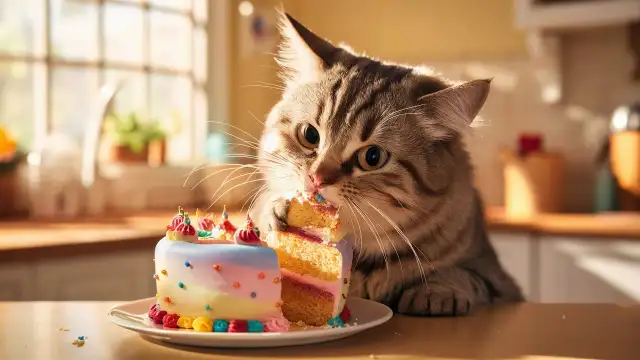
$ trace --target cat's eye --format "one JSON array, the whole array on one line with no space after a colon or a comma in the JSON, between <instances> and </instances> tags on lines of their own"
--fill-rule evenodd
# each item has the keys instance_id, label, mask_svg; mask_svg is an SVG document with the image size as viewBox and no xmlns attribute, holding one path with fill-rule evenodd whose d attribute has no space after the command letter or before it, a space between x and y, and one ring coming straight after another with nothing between
<instances>
[{"instance_id":1,"label":"cat's eye","mask_svg":"<svg viewBox=\"0 0 640 360\"><path fill-rule=\"evenodd\" d=\"M297 138L301 145L309 149L313 149L318 147L320 140L320 136L318 130L309 124L301 124L297 130Z\"/></svg>"},{"instance_id":2,"label":"cat's eye","mask_svg":"<svg viewBox=\"0 0 640 360\"><path fill-rule=\"evenodd\" d=\"M389 158L389 153L385 150L378 146L372 145L359 150L357 154L358 165L362 170L367 171L375 170L380 168L384 166L387 162Z\"/></svg>"}]
</instances>

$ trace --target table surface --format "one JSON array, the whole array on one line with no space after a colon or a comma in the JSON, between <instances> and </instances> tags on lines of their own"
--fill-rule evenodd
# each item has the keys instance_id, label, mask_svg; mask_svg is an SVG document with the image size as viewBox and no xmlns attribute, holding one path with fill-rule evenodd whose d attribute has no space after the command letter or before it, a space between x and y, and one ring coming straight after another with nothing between
<instances>
[{"instance_id":1,"label":"table surface","mask_svg":"<svg viewBox=\"0 0 640 360\"><path fill-rule=\"evenodd\" d=\"M110 322L106 312L118 303L108 302L0 302L0 359L7 360L44 359L55 360L94 359L98 360L159 359L236 359L240 358L275 359L480 359L515 359L528 360L555 359L559 360L578 359L640 359L640 306L624 307L613 305L523 304L483 309L466 318L423 318L396 316L384 325L342 340L321 344L282 348L245 350L237 349L214 349L167 345L144 338ZM79 335L87 337L86 344L79 348L71 343ZM67 327L68 332L58 331Z\"/></svg>"}]
</instances>

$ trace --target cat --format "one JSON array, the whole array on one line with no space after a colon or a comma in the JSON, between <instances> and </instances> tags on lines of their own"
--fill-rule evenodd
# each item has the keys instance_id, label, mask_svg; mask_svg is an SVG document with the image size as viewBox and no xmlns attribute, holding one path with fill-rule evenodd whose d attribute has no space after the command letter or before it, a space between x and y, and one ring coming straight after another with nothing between
<instances>
[{"instance_id":1,"label":"cat","mask_svg":"<svg viewBox=\"0 0 640 360\"><path fill-rule=\"evenodd\" d=\"M286 229L287 201L274 199L281 195L299 190L318 191L324 198L340 207L341 222L355 242L354 263L349 295L381 302L399 313L420 316L447 316L466 315L479 306L524 300L521 289L503 268L487 236L481 198L474 186L472 166L462 136L478 114L489 94L491 80L485 79L461 82L447 80L428 69L385 62L356 53L345 45L336 46L315 34L288 14L281 12L280 28L282 38L276 60L281 67L284 86L282 97L269 113L259 145L259 163L266 179L266 188L260 197L261 225L277 230Z\"/></svg>"}]
</instances>

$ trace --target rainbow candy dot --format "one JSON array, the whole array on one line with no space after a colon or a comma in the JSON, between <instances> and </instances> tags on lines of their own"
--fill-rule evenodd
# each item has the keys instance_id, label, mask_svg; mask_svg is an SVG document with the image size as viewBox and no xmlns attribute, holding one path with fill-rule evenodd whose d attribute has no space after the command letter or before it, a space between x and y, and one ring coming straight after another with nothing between
<instances>
[{"instance_id":1,"label":"rainbow candy dot","mask_svg":"<svg viewBox=\"0 0 640 360\"><path fill-rule=\"evenodd\" d=\"M273 280L273 281L274 284L278 284L280 282L280 278L279 277L275 277Z\"/></svg>"},{"instance_id":2,"label":"rainbow candy dot","mask_svg":"<svg viewBox=\"0 0 640 360\"><path fill-rule=\"evenodd\" d=\"M186 266L184 267L191 267L191 265L189 261L185 261L184 265Z\"/></svg>"},{"instance_id":3,"label":"rainbow candy dot","mask_svg":"<svg viewBox=\"0 0 640 360\"><path fill-rule=\"evenodd\" d=\"M256 298L257 294L256 292L252 292L251 295L252 298Z\"/></svg>"},{"instance_id":4,"label":"rainbow candy dot","mask_svg":"<svg viewBox=\"0 0 640 360\"><path fill-rule=\"evenodd\" d=\"M182 282L178 282L178 286L181 288L184 288L185 286Z\"/></svg>"},{"instance_id":5,"label":"rainbow candy dot","mask_svg":"<svg viewBox=\"0 0 640 360\"><path fill-rule=\"evenodd\" d=\"M265 278L265 274L262 272L261 271L258 275L259 280L260 279L264 279Z\"/></svg>"},{"instance_id":6,"label":"rainbow candy dot","mask_svg":"<svg viewBox=\"0 0 640 360\"><path fill-rule=\"evenodd\" d=\"M210 311L211 309L210 305L205 305L204 309L207 311Z\"/></svg>"},{"instance_id":7,"label":"rainbow candy dot","mask_svg":"<svg viewBox=\"0 0 640 360\"><path fill-rule=\"evenodd\" d=\"M240 283L238 282L234 282L233 285L233 287L237 289L238 288L240 287Z\"/></svg>"},{"instance_id":8,"label":"rainbow candy dot","mask_svg":"<svg viewBox=\"0 0 640 360\"><path fill-rule=\"evenodd\" d=\"M167 271L163 269L162 271L161 269L161 274L167 276Z\"/></svg>"}]
</instances>

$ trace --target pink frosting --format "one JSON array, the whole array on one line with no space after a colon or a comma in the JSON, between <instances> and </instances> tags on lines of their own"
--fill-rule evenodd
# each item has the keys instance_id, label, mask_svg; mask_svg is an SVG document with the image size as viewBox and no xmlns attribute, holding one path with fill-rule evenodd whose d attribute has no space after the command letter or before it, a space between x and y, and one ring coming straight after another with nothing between
<instances>
[{"instance_id":1,"label":"pink frosting","mask_svg":"<svg viewBox=\"0 0 640 360\"><path fill-rule=\"evenodd\" d=\"M290 327L290 322L281 314L269 318L263 322L264 328L264 332L284 332L288 331Z\"/></svg>"},{"instance_id":2,"label":"pink frosting","mask_svg":"<svg viewBox=\"0 0 640 360\"><path fill-rule=\"evenodd\" d=\"M255 233L254 225L251 219L247 215L247 220L245 224L244 228L237 229L234 235L234 243L241 245L260 245L262 244L260 239L256 232Z\"/></svg>"},{"instance_id":3,"label":"pink frosting","mask_svg":"<svg viewBox=\"0 0 640 360\"><path fill-rule=\"evenodd\" d=\"M198 219L198 226L200 230L208 231L212 231L214 226L214 222L212 219L208 218L202 218Z\"/></svg>"}]
</instances>

